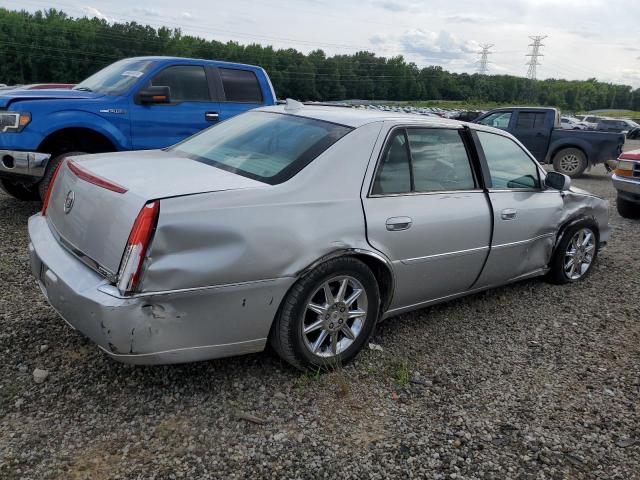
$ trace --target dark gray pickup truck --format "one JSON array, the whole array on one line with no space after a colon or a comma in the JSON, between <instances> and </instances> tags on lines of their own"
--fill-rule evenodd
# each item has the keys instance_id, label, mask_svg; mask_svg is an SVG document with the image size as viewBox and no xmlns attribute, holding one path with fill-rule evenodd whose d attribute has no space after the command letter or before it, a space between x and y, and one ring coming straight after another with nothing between
<instances>
[{"instance_id":1,"label":"dark gray pickup truck","mask_svg":"<svg viewBox=\"0 0 640 480\"><path fill-rule=\"evenodd\" d=\"M577 177L593 165L617 158L621 151L625 141L624 134L589 131L585 130L563 130L560 126L560 112L553 108L519 107L494 109L477 118L474 122L506 130L513 135L542 163L553 163L554 170L572 177Z\"/></svg>"}]
</instances>

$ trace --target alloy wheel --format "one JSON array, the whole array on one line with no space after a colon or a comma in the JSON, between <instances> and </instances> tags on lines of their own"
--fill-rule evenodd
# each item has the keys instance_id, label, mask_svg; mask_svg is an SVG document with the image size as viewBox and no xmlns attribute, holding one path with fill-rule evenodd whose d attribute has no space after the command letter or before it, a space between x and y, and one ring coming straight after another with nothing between
<instances>
[{"instance_id":1,"label":"alloy wheel","mask_svg":"<svg viewBox=\"0 0 640 480\"><path fill-rule=\"evenodd\" d=\"M593 261L596 246L595 243L595 234L590 228L582 228L575 233L567 247L564 258L564 271L566 276L571 280L577 280L584 276L589 269Z\"/></svg>"},{"instance_id":2,"label":"alloy wheel","mask_svg":"<svg viewBox=\"0 0 640 480\"><path fill-rule=\"evenodd\" d=\"M560 160L560 164L561 168L565 173L570 174L578 171L581 165L581 162L577 155L573 154L567 154L562 156Z\"/></svg>"},{"instance_id":3,"label":"alloy wheel","mask_svg":"<svg viewBox=\"0 0 640 480\"><path fill-rule=\"evenodd\" d=\"M352 276L335 276L326 281L316 289L307 302L302 323L302 335L306 348L314 355L327 358L338 355L350 347L363 330L368 311L368 300L366 292L362 284Z\"/></svg>"}]
</instances>

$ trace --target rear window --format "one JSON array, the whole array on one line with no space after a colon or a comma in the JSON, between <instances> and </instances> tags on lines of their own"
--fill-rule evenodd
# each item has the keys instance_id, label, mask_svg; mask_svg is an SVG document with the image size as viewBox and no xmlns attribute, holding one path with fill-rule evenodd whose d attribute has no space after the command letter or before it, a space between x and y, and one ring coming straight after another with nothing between
<instances>
[{"instance_id":1,"label":"rear window","mask_svg":"<svg viewBox=\"0 0 640 480\"><path fill-rule=\"evenodd\" d=\"M270 112L250 112L233 117L178 144L170 149L202 163L270 184L282 183L292 177L350 131L352 128L319 120Z\"/></svg>"},{"instance_id":2,"label":"rear window","mask_svg":"<svg viewBox=\"0 0 640 480\"><path fill-rule=\"evenodd\" d=\"M544 112L520 112L517 119L516 128L519 129L538 129L544 127L544 123L546 115Z\"/></svg>"},{"instance_id":3,"label":"rear window","mask_svg":"<svg viewBox=\"0 0 640 480\"><path fill-rule=\"evenodd\" d=\"M220 68L220 73L226 98L226 100L231 102L254 103L263 103L262 91L257 78L254 72L245 70Z\"/></svg>"}]
</instances>

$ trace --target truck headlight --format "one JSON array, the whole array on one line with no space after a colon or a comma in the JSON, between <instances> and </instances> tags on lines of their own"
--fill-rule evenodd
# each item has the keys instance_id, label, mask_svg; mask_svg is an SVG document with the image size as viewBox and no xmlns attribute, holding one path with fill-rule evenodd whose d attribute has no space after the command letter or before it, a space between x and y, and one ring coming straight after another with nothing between
<instances>
[{"instance_id":1,"label":"truck headlight","mask_svg":"<svg viewBox=\"0 0 640 480\"><path fill-rule=\"evenodd\" d=\"M31 114L26 112L0 112L0 132L9 132L14 133L22 131L31 121Z\"/></svg>"},{"instance_id":2,"label":"truck headlight","mask_svg":"<svg viewBox=\"0 0 640 480\"><path fill-rule=\"evenodd\" d=\"M638 162L627 160L619 159L614 172L615 174L619 176L632 177L633 175L634 167Z\"/></svg>"}]
</instances>

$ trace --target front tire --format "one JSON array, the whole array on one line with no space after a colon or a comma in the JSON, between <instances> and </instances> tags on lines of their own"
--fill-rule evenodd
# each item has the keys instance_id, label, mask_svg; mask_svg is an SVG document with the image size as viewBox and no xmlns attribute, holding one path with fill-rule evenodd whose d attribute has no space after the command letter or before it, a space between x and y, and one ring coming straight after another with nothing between
<instances>
[{"instance_id":1,"label":"front tire","mask_svg":"<svg viewBox=\"0 0 640 480\"><path fill-rule=\"evenodd\" d=\"M20 184L5 178L0 178L0 188L8 194L13 197L19 200L24 201L35 201L39 200L39 195L37 189L37 187Z\"/></svg>"},{"instance_id":2,"label":"front tire","mask_svg":"<svg viewBox=\"0 0 640 480\"><path fill-rule=\"evenodd\" d=\"M620 215L625 218L632 219L640 219L640 204L635 203L628 200L618 195L616 201L617 210Z\"/></svg>"},{"instance_id":3,"label":"front tire","mask_svg":"<svg viewBox=\"0 0 640 480\"><path fill-rule=\"evenodd\" d=\"M359 352L370 338L378 319L380 307L380 295L376 278L370 269L360 260L350 257L342 257L325 262L297 282L284 299L270 333L269 340L272 347L283 359L295 367L303 370L314 368L333 368L351 361Z\"/></svg>"},{"instance_id":4,"label":"front tire","mask_svg":"<svg viewBox=\"0 0 640 480\"><path fill-rule=\"evenodd\" d=\"M586 169L588 165L585 154L581 150L574 148L565 148L556 153L553 158L553 166L555 171L567 175L572 178L580 176Z\"/></svg>"},{"instance_id":5,"label":"front tire","mask_svg":"<svg viewBox=\"0 0 640 480\"><path fill-rule=\"evenodd\" d=\"M568 228L565 232L554 253L550 266L549 279L556 284L574 283L580 281L585 278L590 271L597 257L599 240L599 232L597 227L593 221L587 220L583 220Z\"/></svg>"},{"instance_id":6,"label":"front tire","mask_svg":"<svg viewBox=\"0 0 640 480\"><path fill-rule=\"evenodd\" d=\"M67 157L72 156L82 155L87 154L84 152L66 152L68 153L63 153L56 156L50 160L46 168L45 173L43 177L38 186L38 190L41 200L44 200L50 184L51 180L56 169L62 160Z\"/></svg>"}]
</instances>

